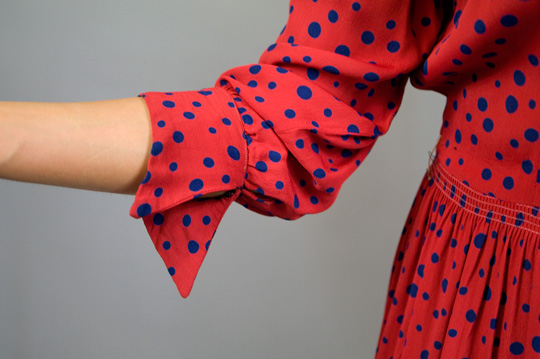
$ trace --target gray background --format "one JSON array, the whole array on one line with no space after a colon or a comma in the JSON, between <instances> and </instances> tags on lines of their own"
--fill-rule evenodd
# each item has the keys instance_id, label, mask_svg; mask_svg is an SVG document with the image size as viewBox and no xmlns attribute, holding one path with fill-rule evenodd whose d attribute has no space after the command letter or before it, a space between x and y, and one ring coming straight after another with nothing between
<instances>
[{"instance_id":1,"label":"gray background","mask_svg":"<svg viewBox=\"0 0 540 359\"><path fill-rule=\"evenodd\" d=\"M368 158L344 185L334 205L325 212L289 221L257 215L234 202L224 217L189 298L182 300L142 223L127 214L134 197L0 180L0 359L9 358L258 358L374 358L383 314L392 262L403 225L438 135L445 98L436 92L415 90L409 82L401 108L389 132L380 138ZM213 85L218 76L229 68L255 62L284 26L288 15L288 0L172 1L123 1L25 0L0 2L0 101L76 102L132 97L143 91L195 90Z\"/></svg>"}]
</instances>

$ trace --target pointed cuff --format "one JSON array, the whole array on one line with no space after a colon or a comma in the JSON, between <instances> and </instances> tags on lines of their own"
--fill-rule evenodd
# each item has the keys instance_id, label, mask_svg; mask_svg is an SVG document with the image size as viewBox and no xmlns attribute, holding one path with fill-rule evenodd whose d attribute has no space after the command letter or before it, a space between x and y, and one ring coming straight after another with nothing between
<instances>
[{"instance_id":1,"label":"pointed cuff","mask_svg":"<svg viewBox=\"0 0 540 359\"><path fill-rule=\"evenodd\" d=\"M219 223L230 204L239 196L245 178L247 145L242 135L243 128L234 100L224 88L214 87L196 91L166 92L149 92L141 94L147 105L151 122L153 143L146 177L140 184L129 214L135 218L142 218L149 234L182 297L188 296ZM218 197L201 198L202 195L219 191L228 191L226 195Z\"/></svg>"}]
</instances>

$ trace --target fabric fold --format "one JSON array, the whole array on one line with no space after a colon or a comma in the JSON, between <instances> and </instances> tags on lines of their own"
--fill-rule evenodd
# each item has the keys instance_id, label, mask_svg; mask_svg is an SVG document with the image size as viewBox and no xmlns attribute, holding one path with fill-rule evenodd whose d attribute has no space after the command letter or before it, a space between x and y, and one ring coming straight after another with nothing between
<instances>
[{"instance_id":1,"label":"fabric fold","mask_svg":"<svg viewBox=\"0 0 540 359\"><path fill-rule=\"evenodd\" d=\"M177 205L167 210L143 217L144 223L157 251L161 257L182 298L188 298L203 261L208 251L219 224L227 209L241 192L237 190L230 196L226 196L206 198L200 198Z\"/></svg>"}]
</instances>

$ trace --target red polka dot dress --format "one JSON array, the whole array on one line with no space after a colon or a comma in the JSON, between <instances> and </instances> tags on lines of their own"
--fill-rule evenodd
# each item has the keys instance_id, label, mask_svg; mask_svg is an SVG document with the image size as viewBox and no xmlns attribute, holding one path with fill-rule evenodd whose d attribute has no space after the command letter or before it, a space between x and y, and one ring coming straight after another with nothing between
<instances>
[{"instance_id":1,"label":"red polka dot dress","mask_svg":"<svg viewBox=\"0 0 540 359\"><path fill-rule=\"evenodd\" d=\"M291 220L326 210L333 204L343 183L362 163L379 137L387 132L399 108L407 80L418 89L437 91L447 97L436 152L416 194L397 246L388 286L385 309L375 355L377 359L418 358L422 359L505 358L540 358L540 108L540 2L536 0L398 0L290 0L288 21L276 40L262 54L257 63L236 67L223 73L213 86L196 91L156 92L143 93L151 118L153 142L147 175L137 191L130 215L142 219L181 296L187 297L225 211L234 201L259 214ZM225 196L206 198L201 195L226 190Z\"/></svg>"}]
</instances>

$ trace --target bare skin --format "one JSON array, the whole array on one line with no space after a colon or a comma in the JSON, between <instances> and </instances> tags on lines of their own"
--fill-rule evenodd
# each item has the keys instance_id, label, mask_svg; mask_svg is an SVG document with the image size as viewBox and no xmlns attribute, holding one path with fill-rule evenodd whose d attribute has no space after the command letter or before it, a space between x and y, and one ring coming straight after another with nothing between
<instances>
[{"instance_id":1,"label":"bare skin","mask_svg":"<svg viewBox=\"0 0 540 359\"><path fill-rule=\"evenodd\" d=\"M0 102L0 178L18 181L122 194L135 194L147 171L147 164L152 144L150 117L144 99L137 97L121 99L89 102L59 103L27 102ZM202 197L213 197L223 195L227 191L221 191L208 194Z\"/></svg>"}]
</instances>

